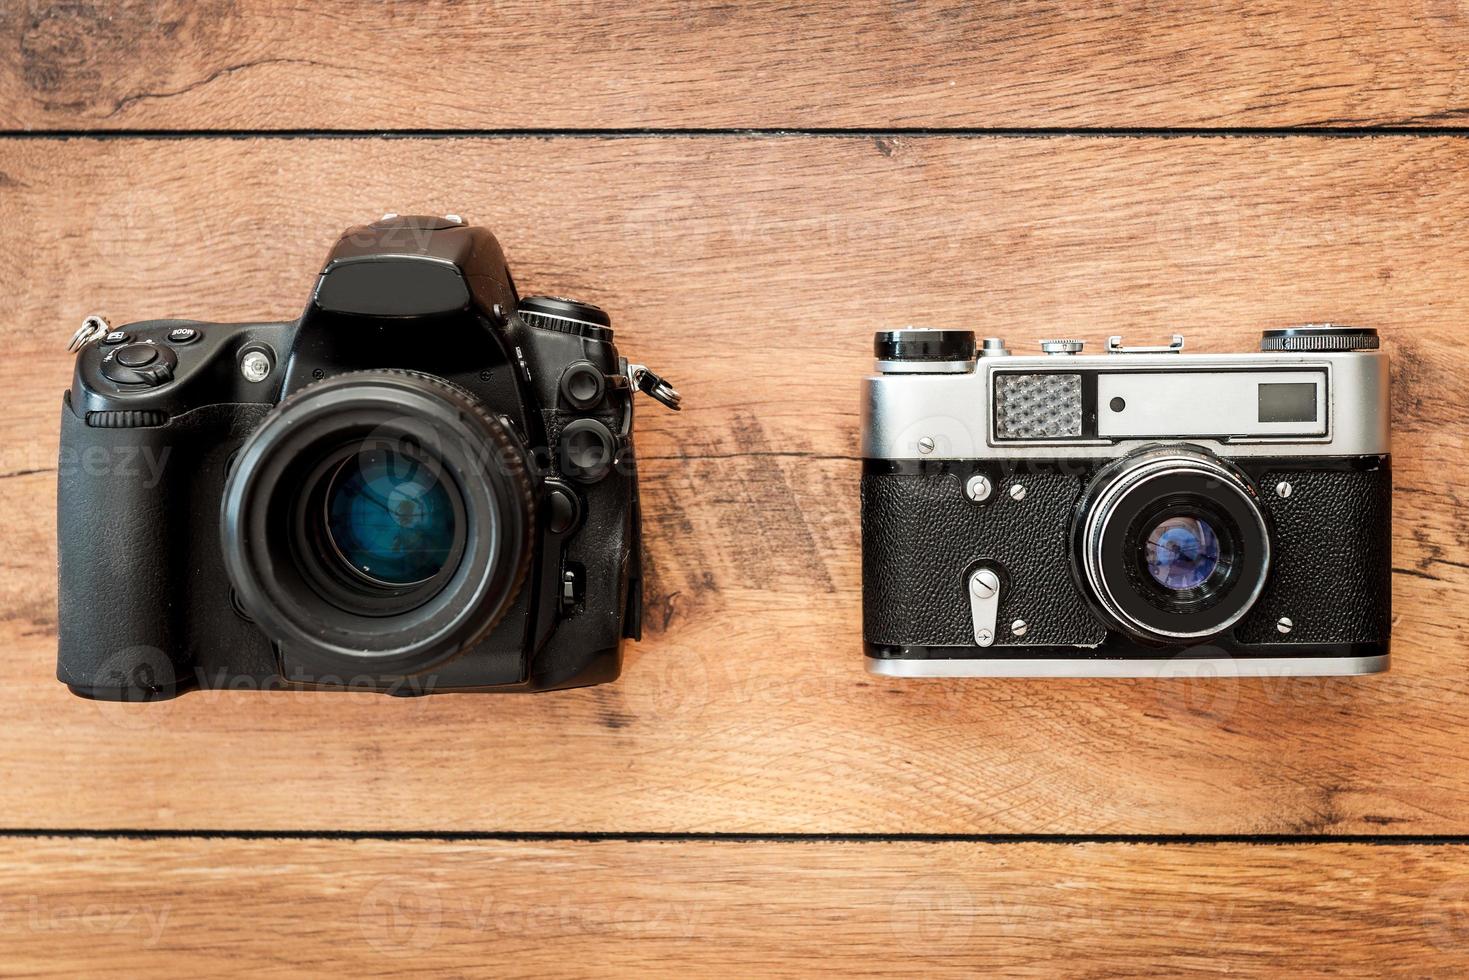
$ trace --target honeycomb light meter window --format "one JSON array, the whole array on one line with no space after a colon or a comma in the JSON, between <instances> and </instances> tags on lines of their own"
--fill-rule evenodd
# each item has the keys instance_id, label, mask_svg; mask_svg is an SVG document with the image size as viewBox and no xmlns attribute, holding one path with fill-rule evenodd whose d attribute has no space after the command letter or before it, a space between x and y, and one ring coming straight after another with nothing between
<instances>
[{"instance_id":1,"label":"honeycomb light meter window","mask_svg":"<svg viewBox=\"0 0 1469 980\"><path fill-rule=\"evenodd\" d=\"M1001 440L1032 440L1074 438L1082 435L1082 387L1080 374L1046 373L1024 374L1004 373L995 376L996 435Z\"/></svg>"}]
</instances>

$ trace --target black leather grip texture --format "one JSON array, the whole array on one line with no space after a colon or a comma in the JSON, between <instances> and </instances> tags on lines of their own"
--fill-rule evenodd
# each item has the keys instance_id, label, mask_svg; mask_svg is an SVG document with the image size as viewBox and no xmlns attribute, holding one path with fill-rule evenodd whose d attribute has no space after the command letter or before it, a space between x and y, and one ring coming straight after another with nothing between
<instances>
[{"instance_id":1,"label":"black leather grip texture","mask_svg":"<svg viewBox=\"0 0 1469 980\"><path fill-rule=\"evenodd\" d=\"M58 488L58 679L85 696L116 700L146 700L172 696L199 684L200 669L223 679L274 674L274 658L264 637L234 613L218 546L218 516L224 476L231 452L268 409L268 405L222 405L199 408L154 427L91 429L66 403L62 411Z\"/></svg>"},{"instance_id":2,"label":"black leather grip texture","mask_svg":"<svg viewBox=\"0 0 1469 980\"><path fill-rule=\"evenodd\" d=\"M1002 583L995 647L1096 646L1109 638L1104 624L1076 583L1069 535L1074 509L1091 473L1081 464L1036 464L1011 473L988 469L994 487L988 501L978 505L967 498L963 483L981 464L964 462L896 465L868 460L862 480L864 638L868 644L896 647L955 646L975 648L967 576L980 563L1001 569ZM1247 464L1272 527L1273 560L1264 592L1231 636L1242 647L1292 647L1387 643L1391 619L1391 474L1387 457L1369 459L1312 461L1309 465ZM1013 636L1009 625L1018 618L1027 623L1024 637ZM1022 501L1010 496L1015 483L1026 487ZM1276 627L1282 617L1292 620L1288 634ZM1289 495L1278 493L1280 483L1290 483Z\"/></svg>"},{"instance_id":3,"label":"black leather grip texture","mask_svg":"<svg viewBox=\"0 0 1469 980\"><path fill-rule=\"evenodd\" d=\"M175 535L190 533L173 515L176 483L168 479L168 467L179 463L173 457L171 433L164 428L89 428L68 406L63 407L58 479L59 588L58 595L58 679L93 696L103 689L115 691L115 696L142 699L170 692L188 672L186 654L175 632L177 620L169 614L175 586L165 559Z\"/></svg>"},{"instance_id":4,"label":"black leather grip texture","mask_svg":"<svg viewBox=\"0 0 1469 980\"><path fill-rule=\"evenodd\" d=\"M1255 476L1271 522L1274 553L1266 590L1237 628L1234 635L1241 644L1333 644L1386 643L1391 623L1391 472L1387 458L1375 469L1269 469ZM1293 621L1290 634L1282 634L1276 625L1283 616ZM1290 495L1282 497L1276 488L1283 482L1291 485Z\"/></svg>"},{"instance_id":5,"label":"black leather grip texture","mask_svg":"<svg viewBox=\"0 0 1469 980\"><path fill-rule=\"evenodd\" d=\"M1068 536L1072 513L1083 486L1082 476L1054 468L998 475L988 502L977 504L967 498L963 484L973 467L940 468L921 474L880 472L883 464L869 462L862 480L864 640L875 645L974 646L973 622L966 584L968 573L981 562L1003 569L996 644L1025 646L1094 645L1105 639L1105 630L1092 615L1073 580ZM1028 625L1024 638L1010 636L1010 624L1020 618ZM1011 498L1016 484L1026 488L1022 501Z\"/></svg>"}]
</instances>

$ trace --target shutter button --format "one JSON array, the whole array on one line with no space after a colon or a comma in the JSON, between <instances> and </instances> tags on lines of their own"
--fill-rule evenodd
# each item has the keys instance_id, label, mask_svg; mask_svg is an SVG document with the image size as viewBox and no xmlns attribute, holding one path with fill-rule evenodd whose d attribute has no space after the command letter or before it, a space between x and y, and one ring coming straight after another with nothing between
<instances>
[{"instance_id":1,"label":"shutter button","mask_svg":"<svg viewBox=\"0 0 1469 980\"><path fill-rule=\"evenodd\" d=\"M152 386L161 385L173 380L173 372L178 362L177 356L172 349L152 343L139 342L113 349L103 357L100 367L100 374L109 380L124 385L138 384Z\"/></svg>"},{"instance_id":2,"label":"shutter button","mask_svg":"<svg viewBox=\"0 0 1469 980\"><path fill-rule=\"evenodd\" d=\"M118 349L114 358L117 363L125 367L135 368L143 367L152 363L159 357L155 346L141 343L131 345Z\"/></svg>"}]
</instances>

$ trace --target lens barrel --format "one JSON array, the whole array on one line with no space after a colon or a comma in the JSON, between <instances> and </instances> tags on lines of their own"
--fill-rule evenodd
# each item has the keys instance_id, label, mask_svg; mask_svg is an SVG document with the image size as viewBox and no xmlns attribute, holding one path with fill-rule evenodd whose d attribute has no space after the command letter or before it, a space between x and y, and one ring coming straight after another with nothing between
<instances>
[{"instance_id":1,"label":"lens barrel","mask_svg":"<svg viewBox=\"0 0 1469 980\"><path fill-rule=\"evenodd\" d=\"M410 675L439 666L479 640L503 618L522 586L532 555L533 505L524 446L472 395L434 375L385 370L347 373L308 386L278 405L244 444L227 479L221 517L224 561L241 606L267 635L290 652L293 662L344 677Z\"/></svg>"},{"instance_id":2,"label":"lens barrel","mask_svg":"<svg viewBox=\"0 0 1469 980\"><path fill-rule=\"evenodd\" d=\"M1208 452L1190 447L1158 447L1127 456L1101 469L1082 495L1073 527L1073 560L1078 579L1105 621L1143 642L1168 645L1209 640L1227 631L1247 613L1263 590L1270 566L1271 532L1256 489L1242 470Z\"/></svg>"}]
</instances>

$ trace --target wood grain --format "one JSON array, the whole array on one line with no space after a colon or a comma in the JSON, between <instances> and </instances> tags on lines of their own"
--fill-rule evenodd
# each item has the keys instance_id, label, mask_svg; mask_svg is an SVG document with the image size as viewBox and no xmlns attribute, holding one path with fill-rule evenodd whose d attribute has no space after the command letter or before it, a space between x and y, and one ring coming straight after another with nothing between
<instances>
[{"instance_id":1,"label":"wood grain","mask_svg":"<svg viewBox=\"0 0 1469 980\"><path fill-rule=\"evenodd\" d=\"M0 303L8 349L0 364L0 676L8 677L0 826L62 827L630 831L1160 833L1469 833L1464 604L1469 595L1463 491L1459 487L1469 396L1461 349L1469 144L1457 139L755 139L52 141L0 142ZM612 309L624 349L680 382L688 411L641 415L647 533L653 579L648 633L616 686L532 698L444 697L399 702L368 695L201 693L153 707L75 701L54 680L54 454L59 396L70 375L63 344L84 313L102 307L119 320L173 314L228 319L293 315L337 230L386 210L462 211L498 230L523 288L579 293ZM915 321L965 325L1024 344L1045 333L1152 338L1180 329L1201 349L1246 349L1262 326L1329 319L1380 327L1395 360L1395 670L1356 680L890 682L864 676L860 666L855 394L874 328Z\"/></svg>"},{"instance_id":2,"label":"wood grain","mask_svg":"<svg viewBox=\"0 0 1469 980\"><path fill-rule=\"evenodd\" d=\"M1469 857L1463 847L1042 845L706 842L454 843L423 841L180 840L9 840L0 845L0 930L7 971L29 976L128 975L385 976L427 973L492 977L889 975L968 976L1269 975L1457 975L1469 968Z\"/></svg>"},{"instance_id":3,"label":"wood grain","mask_svg":"<svg viewBox=\"0 0 1469 980\"><path fill-rule=\"evenodd\" d=\"M663 0L633 5L571 0L438 0L361 5L344 0L15 0L0 7L0 31L10 50L0 62L0 129L360 129L958 127L1139 127L1459 125L1469 104L1463 52L1469 40L1469 9L1459 0L1372 0L1362 3L1304 4L1262 0L1151 0L1144 4L937 0L694 2Z\"/></svg>"}]
</instances>

